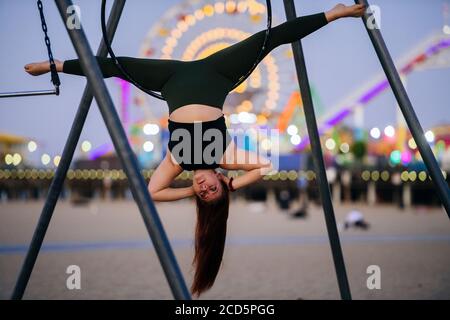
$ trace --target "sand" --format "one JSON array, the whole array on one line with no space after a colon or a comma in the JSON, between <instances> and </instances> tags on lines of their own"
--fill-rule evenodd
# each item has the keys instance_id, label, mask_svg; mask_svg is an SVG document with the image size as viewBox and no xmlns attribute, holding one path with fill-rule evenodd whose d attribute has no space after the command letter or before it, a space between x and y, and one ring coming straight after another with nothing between
<instances>
[{"instance_id":1,"label":"sand","mask_svg":"<svg viewBox=\"0 0 450 320\"><path fill-rule=\"evenodd\" d=\"M154 249L151 245L137 207L132 201L103 201L95 200L86 205L76 206L67 201L58 203L42 249L24 296L25 299L172 299L171 293ZM232 202L228 228L228 236L223 265L213 288L200 297L204 299L340 299L322 208L311 204L307 219L294 219L285 211L281 211L271 200L264 204L236 200ZM335 206L337 221L342 221L346 213L355 208L361 211L371 225L371 230L339 230L351 290L354 299L450 299L450 221L442 208L414 208L401 210L393 206L369 206L359 203ZM0 299L7 299L11 293L33 231L43 205L42 201L30 202L5 202L0 204ZM195 209L192 202L187 200L176 203L160 203L157 207L181 269L189 286L192 280L191 262L193 254L192 238L195 225ZM65 284L69 275L65 271L69 265L79 265L81 273L81 289L69 290ZM369 275L366 271L369 265L379 265L381 289L368 289L366 282Z\"/></svg>"}]
</instances>

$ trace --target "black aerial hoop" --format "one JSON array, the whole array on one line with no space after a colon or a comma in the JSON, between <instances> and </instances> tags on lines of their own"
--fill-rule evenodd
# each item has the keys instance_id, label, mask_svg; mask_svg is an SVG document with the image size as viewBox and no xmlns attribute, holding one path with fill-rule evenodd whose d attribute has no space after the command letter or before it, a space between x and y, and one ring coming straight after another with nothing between
<instances>
[{"instance_id":1,"label":"black aerial hoop","mask_svg":"<svg viewBox=\"0 0 450 320\"><path fill-rule=\"evenodd\" d=\"M54 89L50 90L28 91L12 92L0 93L0 98L4 98L19 97L27 96L50 95L59 95L60 92L59 87L61 83L57 72L55 63L53 57L50 40L47 33L47 27L43 10L43 5L41 0L37 0L37 7L38 7L41 20L42 29L44 33L45 44L47 48L50 66L51 77L51 81L54 85Z\"/></svg>"},{"instance_id":2,"label":"black aerial hoop","mask_svg":"<svg viewBox=\"0 0 450 320\"><path fill-rule=\"evenodd\" d=\"M106 28L105 16L106 6L106 0L102 0L101 13L101 23L103 38L105 44L107 48L109 54L117 67L126 78L131 83L144 92L154 97L165 101L165 99L162 95L147 89L143 88L138 82L134 80L131 76L120 63L113 51L109 40L107 35ZM232 87L231 91L237 87L250 76L250 75L255 69L259 63L262 56L263 56L266 45L270 35L272 23L272 13L271 2L270 0L266 0L267 16L267 29L265 35L264 41L261 48L260 52L254 64L250 70L244 75L240 77L237 83Z\"/></svg>"}]
</instances>

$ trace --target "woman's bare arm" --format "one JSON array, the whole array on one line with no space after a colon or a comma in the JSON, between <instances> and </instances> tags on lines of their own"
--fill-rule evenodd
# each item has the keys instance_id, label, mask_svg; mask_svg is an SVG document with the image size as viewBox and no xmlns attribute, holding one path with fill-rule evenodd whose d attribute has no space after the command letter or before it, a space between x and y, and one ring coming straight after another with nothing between
<instances>
[{"instance_id":1,"label":"woman's bare arm","mask_svg":"<svg viewBox=\"0 0 450 320\"><path fill-rule=\"evenodd\" d=\"M238 189L253 183L261 179L265 175L273 170L270 160L257 154L257 153L240 149L233 143L231 143L226 152L223 160L220 166L224 169L229 170L242 170L247 171L246 173L233 179L232 185L234 189ZM227 177L223 177L224 181L228 184L229 180Z\"/></svg>"},{"instance_id":2,"label":"woman's bare arm","mask_svg":"<svg viewBox=\"0 0 450 320\"><path fill-rule=\"evenodd\" d=\"M153 173L148 186L149 191L153 200L156 201L174 201L189 197L194 195L194 192L192 186L179 188L171 188L170 185L175 178L183 171L180 166L172 162L170 152L168 151L165 157Z\"/></svg>"}]
</instances>

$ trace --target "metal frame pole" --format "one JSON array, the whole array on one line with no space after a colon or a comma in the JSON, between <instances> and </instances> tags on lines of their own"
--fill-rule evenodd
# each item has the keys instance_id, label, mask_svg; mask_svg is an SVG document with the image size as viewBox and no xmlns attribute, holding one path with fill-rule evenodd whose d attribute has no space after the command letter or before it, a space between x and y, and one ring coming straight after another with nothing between
<instances>
[{"instance_id":1,"label":"metal frame pole","mask_svg":"<svg viewBox=\"0 0 450 320\"><path fill-rule=\"evenodd\" d=\"M0 93L0 98L9 98L18 97L33 96L52 95L57 95L57 90L55 89L51 89L53 90L44 90L28 91L8 92L6 92Z\"/></svg>"},{"instance_id":2,"label":"metal frame pole","mask_svg":"<svg viewBox=\"0 0 450 320\"><path fill-rule=\"evenodd\" d=\"M33 269L56 205L59 197L71 162L93 99L93 96L88 85L86 85L75 117L58 166L48 192L46 200L33 236L11 297L13 299L20 299L22 298ZM112 9L108 22L108 33L111 39L114 35L125 3L125 0L115 0ZM97 52L97 56L106 57L107 53L106 46L102 40Z\"/></svg>"},{"instance_id":3,"label":"metal frame pole","mask_svg":"<svg viewBox=\"0 0 450 320\"><path fill-rule=\"evenodd\" d=\"M164 272L175 299L182 299L186 300L190 299L190 294L187 288L173 252L153 202L148 191L145 181L140 173L139 166L136 157L129 144L126 135L106 86L100 69L91 49L82 27L78 29L67 29L68 33L76 51L80 61L82 69L87 78L90 87L93 93L122 165L130 183L130 188L139 208L146 227L152 240L157 254L159 258ZM72 5L72 0L55 0L64 24L66 20L66 11L68 7Z\"/></svg>"},{"instance_id":4,"label":"metal frame pole","mask_svg":"<svg viewBox=\"0 0 450 320\"><path fill-rule=\"evenodd\" d=\"M369 19L373 19L371 25L375 18L369 9L370 7L367 0L355 0L355 4L364 4L368 9L362 19L371 41L395 96L398 104L414 139L423 160L436 187L438 195L450 219L450 189L443 175L428 143L425 138L423 130L409 98L396 68L379 29L374 26L370 28L368 23Z\"/></svg>"},{"instance_id":5,"label":"metal frame pole","mask_svg":"<svg viewBox=\"0 0 450 320\"><path fill-rule=\"evenodd\" d=\"M320 141L310 88L301 41L295 41L292 45L296 70L302 98L307 127L310 140L314 164L317 174L318 185L324 211L329 240L330 244L341 297L344 300L351 300L351 294L349 285L341 246L336 223L329 185L326 174L322 151ZM287 19L290 20L297 18L295 6L293 0L283 0Z\"/></svg>"}]
</instances>

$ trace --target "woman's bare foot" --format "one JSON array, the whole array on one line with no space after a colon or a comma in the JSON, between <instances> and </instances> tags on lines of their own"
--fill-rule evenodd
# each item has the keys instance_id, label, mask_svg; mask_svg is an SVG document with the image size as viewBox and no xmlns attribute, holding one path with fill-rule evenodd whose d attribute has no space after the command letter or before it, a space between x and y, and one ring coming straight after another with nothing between
<instances>
[{"instance_id":1,"label":"woman's bare foot","mask_svg":"<svg viewBox=\"0 0 450 320\"><path fill-rule=\"evenodd\" d=\"M50 65L49 61L45 61L41 62L31 63L24 66L25 71L30 74L34 76L36 76L44 74L50 72ZM61 72L62 70L62 62L58 60L54 60L56 66L57 72Z\"/></svg>"},{"instance_id":2,"label":"woman's bare foot","mask_svg":"<svg viewBox=\"0 0 450 320\"><path fill-rule=\"evenodd\" d=\"M361 17L363 16L366 9L366 7L365 6L361 4L357 4L349 6L339 3L334 7L330 10L326 12L326 16L329 23L330 22L337 19L345 17Z\"/></svg>"}]
</instances>

